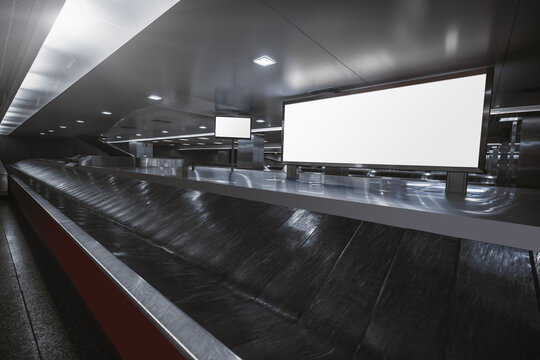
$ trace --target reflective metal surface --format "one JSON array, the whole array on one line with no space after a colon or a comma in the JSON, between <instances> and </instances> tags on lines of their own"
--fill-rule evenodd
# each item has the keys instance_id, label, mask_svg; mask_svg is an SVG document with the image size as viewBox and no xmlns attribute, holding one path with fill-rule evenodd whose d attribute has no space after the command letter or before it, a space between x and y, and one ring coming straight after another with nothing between
<instances>
[{"instance_id":1,"label":"reflective metal surface","mask_svg":"<svg viewBox=\"0 0 540 360\"><path fill-rule=\"evenodd\" d=\"M121 167L125 167L132 168L136 166L136 162L134 157L110 156L104 156L91 155L82 157L78 162L80 166L102 166Z\"/></svg>"},{"instance_id":2,"label":"reflective metal surface","mask_svg":"<svg viewBox=\"0 0 540 360\"><path fill-rule=\"evenodd\" d=\"M92 260L118 287L122 292L126 294L141 311L164 335L171 340L176 348L185 356L190 359L238 359L238 357L184 313L164 297L142 278L113 255L105 248L41 196L34 191L18 178L14 176L13 180L20 186L43 208L58 222L77 244Z\"/></svg>"},{"instance_id":3,"label":"reflective metal surface","mask_svg":"<svg viewBox=\"0 0 540 360\"><path fill-rule=\"evenodd\" d=\"M0 358L32 360L45 359L97 359L118 360L122 359L106 337L87 307L76 292L70 279L64 272L57 260L36 233L19 208L14 200L0 200L0 282L1 286L0 305Z\"/></svg>"},{"instance_id":4,"label":"reflective metal surface","mask_svg":"<svg viewBox=\"0 0 540 360\"><path fill-rule=\"evenodd\" d=\"M393 227L308 211L116 176L80 168L68 168L48 162L24 161L12 168L17 174L125 264L244 359L329 359L403 358L412 359L442 358L479 359L536 358L540 326L532 268L536 265L523 250Z\"/></svg>"},{"instance_id":5,"label":"reflective metal surface","mask_svg":"<svg viewBox=\"0 0 540 360\"><path fill-rule=\"evenodd\" d=\"M517 185L520 186L535 188L540 188L540 115L525 116L522 122L521 134L520 153L517 169Z\"/></svg>"},{"instance_id":6,"label":"reflective metal surface","mask_svg":"<svg viewBox=\"0 0 540 360\"><path fill-rule=\"evenodd\" d=\"M301 207L315 211L413 229L531 249L540 249L540 192L532 189L469 185L465 196L445 194L445 182L378 177L370 178L334 176L308 172L301 173L298 180L288 180L284 171L254 171L239 169L232 174L226 168L198 167L193 171L189 170L184 180L177 178L176 172L170 169L148 168L125 169L93 168L92 171L155 182L172 186L183 187L287 206Z\"/></svg>"},{"instance_id":7,"label":"reflective metal surface","mask_svg":"<svg viewBox=\"0 0 540 360\"><path fill-rule=\"evenodd\" d=\"M237 153L237 167L247 169L262 170L264 167L264 138L263 138L254 134L250 140L238 140Z\"/></svg>"},{"instance_id":8,"label":"reflective metal surface","mask_svg":"<svg viewBox=\"0 0 540 360\"><path fill-rule=\"evenodd\" d=\"M3 165L1 161L0 162L0 197L4 197L8 196L8 174Z\"/></svg>"}]
</instances>

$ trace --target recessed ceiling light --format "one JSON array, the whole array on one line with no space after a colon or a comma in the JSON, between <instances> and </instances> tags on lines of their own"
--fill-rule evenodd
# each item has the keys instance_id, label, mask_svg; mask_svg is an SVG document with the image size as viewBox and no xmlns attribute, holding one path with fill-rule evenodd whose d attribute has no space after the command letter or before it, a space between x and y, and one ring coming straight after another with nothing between
<instances>
[{"instance_id":1,"label":"recessed ceiling light","mask_svg":"<svg viewBox=\"0 0 540 360\"><path fill-rule=\"evenodd\" d=\"M203 125L199 126L200 129L207 129L207 127Z\"/></svg>"},{"instance_id":2,"label":"recessed ceiling light","mask_svg":"<svg viewBox=\"0 0 540 360\"><path fill-rule=\"evenodd\" d=\"M59 128L64 129L68 128L67 127L63 125L60 125Z\"/></svg>"},{"instance_id":3,"label":"recessed ceiling light","mask_svg":"<svg viewBox=\"0 0 540 360\"><path fill-rule=\"evenodd\" d=\"M118 136L120 135L116 136L116 138L122 138L122 136Z\"/></svg>"},{"instance_id":4,"label":"recessed ceiling light","mask_svg":"<svg viewBox=\"0 0 540 360\"><path fill-rule=\"evenodd\" d=\"M106 111L105 111L100 112L104 115L112 115L112 112Z\"/></svg>"},{"instance_id":5,"label":"recessed ceiling light","mask_svg":"<svg viewBox=\"0 0 540 360\"><path fill-rule=\"evenodd\" d=\"M257 119L256 122L259 123L263 123L266 121L263 119Z\"/></svg>"},{"instance_id":6,"label":"recessed ceiling light","mask_svg":"<svg viewBox=\"0 0 540 360\"><path fill-rule=\"evenodd\" d=\"M165 142L174 142L171 140L162 140Z\"/></svg>"},{"instance_id":7,"label":"recessed ceiling light","mask_svg":"<svg viewBox=\"0 0 540 360\"><path fill-rule=\"evenodd\" d=\"M153 94L152 94L147 97L147 98L154 101L158 101L164 99L161 96Z\"/></svg>"},{"instance_id":8,"label":"recessed ceiling light","mask_svg":"<svg viewBox=\"0 0 540 360\"><path fill-rule=\"evenodd\" d=\"M135 135L138 137L142 136L142 134L138 133Z\"/></svg>"},{"instance_id":9,"label":"recessed ceiling light","mask_svg":"<svg viewBox=\"0 0 540 360\"><path fill-rule=\"evenodd\" d=\"M48 132L53 133L54 133L54 130L50 129L49 128Z\"/></svg>"},{"instance_id":10,"label":"recessed ceiling light","mask_svg":"<svg viewBox=\"0 0 540 360\"><path fill-rule=\"evenodd\" d=\"M267 143L269 141L265 140L264 139L264 143Z\"/></svg>"},{"instance_id":11,"label":"recessed ceiling light","mask_svg":"<svg viewBox=\"0 0 540 360\"><path fill-rule=\"evenodd\" d=\"M40 135L45 135L45 133L43 132L41 132Z\"/></svg>"},{"instance_id":12,"label":"recessed ceiling light","mask_svg":"<svg viewBox=\"0 0 540 360\"><path fill-rule=\"evenodd\" d=\"M207 137L198 137L198 139L203 140L209 140L209 138Z\"/></svg>"},{"instance_id":13,"label":"recessed ceiling light","mask_svg":"<svg viewBox=\"0 0 540 360\"><path fill-rule=\"evenodd\" d=\"M86 121L83 120L76 120L77 123L82 124Z\"/></svg>"},{"instance_id":14,"label":"recessed ceiling light","mask_svg":"<svg viewBox=\"0 0 540 360\"><path fill-rule=\"evenodd\" d=\"M181 138L178 140L183 141L189 141L189 139L185 138Z\"/></svg>"},{"instance_id":15,"label":"recessed ceiling light","mask_svg":"<svg viewBox=\"0 0 540 360\"><path fill-rule=\"evenodd\" d=\"M155 140L151 142L155 143L158 143L160 141Z\"/></svg>"},{"instance_id":16,"label":"recessed ceiling light","mask_svg":"<svg viewBox=\"0 0 540 360\"><path fill-rule=\"evenodd\" d=\"M167 134L169 132L167 130L163 130L161 131L163 134Z\"/></svg>"},{"instance_id":17,"label":"recessed ceiling light","mask_svg":"<svg viewBox=\"0 0 540 360\"><path fill-rule=\"evenodd\" d=\"M214 144L219 145L223 144L223 142L213 142Z\"/></svg>"},{"instance_id":18,"label":"recessed ceiling light","mask_svg":"<svg viewBox=\"0 0 540 360\"><path fill-rule=\"evenodd\" d=\"M207 145L204 143L196 143L196 145Z\"/></svg>"},{"instance_id":19,"label":"recessed ceiling light","mask_svg":"<svg viewBox=\"0 0 540 360\"><path fill-rule=\"evenodd\" d=\"M187 143L185 143L181 145L185 146L189 146L192 144Z\"/></svg>"},{"instance_id":20,"label":"recessed ceiling light","mask_svg":"<svg viewBox=\"0 0 540 360\"><path fill-rule=\"evenodd\" d=\"M254 62L259 65L264 67L275 64L276 62L275 60L266 55L264 55L260 57L253 60L253 62Z\"/></svg>"}]
</instances>

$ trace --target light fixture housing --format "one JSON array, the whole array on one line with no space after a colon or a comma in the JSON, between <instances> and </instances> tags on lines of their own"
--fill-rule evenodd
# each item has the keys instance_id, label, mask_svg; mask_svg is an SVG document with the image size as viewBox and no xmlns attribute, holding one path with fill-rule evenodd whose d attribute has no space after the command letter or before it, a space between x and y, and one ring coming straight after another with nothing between
<instances>
[{"instance_id":1,"label":"light fixture housing","mask_svg":"<svg viewBox=\"0 0 540 360\"><path fill-rule=\"evenodd\" d=\"M147 97L147 98L153 101L159 101L163 99L161 96L153 94L152 94Z\"/></svg>"},{"instance_id":2,"label":"light fixture housing","mask_svg":"<svg viewBox=\"0 0 540 360\"><path fill-rule=\"evenodd\" d=\"M138 137L142 136L142 134L138 133L135 135Z\"/></svg>"},{"instance_id":3,"label":"light fixture housing","mask_svg":"<svg viewBox=\"0 0 540 360\"><path fill-rule=\"evenodd\" d=\"M267 122L263 119L257 119L256 122L258 123L262 123Z\"/></svg>"},{"instance_id":4,"label":"light fixture housing","mask_svg":"<svg viewBox=\"0 0 540 360\"><path fill-rule=\"evenodd\" d=\"M60 125L59 128L64 129L68 128L67 127L63 125Z\"/></svg>"},{"instance_id":5,"label":"light fixture housing","mask_svg":"<svg viewBox=\"0 0 540 360\"><path fill-rule=\"evenodd\" d=\"M83 120L76 120L77 123L82 124L86 122Z\"/></svg>"},{"instance_id":6,"label":"light fixture housing","mask_svg":"<svg viewBox=\"0 0 540 360\"><path fill-rule=\"evenodd\" d=\"M167 134L169 132L167 130L163 130L161 131L163 134Z\"/></svg>"},{"instance_id":7,"label":"light fixture housing","mask_svg":"<svg viewBox=\"0 0 540 360\"><path fill-rule=\"evenodd\" d=\"M276 63L276 61L270 57L266 55L264 55L262 56L257 58L253 60L253 62L259 65L264 67L272 65Z\"/></svg>"},{"instance_id":8,"label":"light fixture housing","mask_svg":"<svg viewBox=\"0 0 540 360\"><path fill-rule=\"evenodd\" d=\"M207 126L202 125L198 127L201 129L207 129Z\"/></svg>"},{"instance_id":9,"label":"light fixture housing","mask_svg":"<svg viewBox=\"0 0 540 360\"><path fill-rule=\"evenodd\" d=\"M112 112L108 111L102 111L101 114L106 115L112 115Z\"/></svg>"}]
</instances>

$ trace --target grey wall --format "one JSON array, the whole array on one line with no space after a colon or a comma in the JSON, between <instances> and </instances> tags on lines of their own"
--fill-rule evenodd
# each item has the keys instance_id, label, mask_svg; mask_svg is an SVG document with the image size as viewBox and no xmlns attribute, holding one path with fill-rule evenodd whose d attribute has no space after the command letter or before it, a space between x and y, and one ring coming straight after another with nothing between
<instances>
[{"instance_id":1,"label":"grey wall","mask_svg":"<svg viewBox=\"0 0 540 360\"><path fill-rule=\"evenodd\" d=\"M13 163L24 159L33 158L51 158L62 159L80 154L87 155L106 155L105 153L75 138L61 138L31 137L0 136L0 159L4 164Z\"/></svg>"}]
</instances>

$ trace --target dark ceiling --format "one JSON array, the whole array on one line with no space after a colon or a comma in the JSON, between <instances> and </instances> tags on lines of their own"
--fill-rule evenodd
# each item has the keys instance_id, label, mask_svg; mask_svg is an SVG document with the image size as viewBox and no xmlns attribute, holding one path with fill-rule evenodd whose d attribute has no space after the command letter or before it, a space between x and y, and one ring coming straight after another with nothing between
<instances>
[{"instance_id":1,"label":"dark ceiling","mask_svg":"<svg viewBox=\"0 0 540 360\"><path fill-rule=\"evenodd\" d=\"M265 119L266 123L253 123L254 128L281 125L283 99L309 95L309 91L330 88L347 89L488 66L495 66L494 108L540 104L540 71L537 64L540 60L540 28L535 19L540 9L539 0L416 0L412 1L294 0L183 0L175 6L16 130L15 135L35 136L51 128L58 131L45 136L98 136L103 133L112 140L134 138L137 132L144 137L161 136L164 129L171 135L213 131L214 114L241 113L251 114L254 119ZM278 60L274 66L260 67L251 61L263 54ZM146 98L150 94L160 94L164 100L153 102ZM102 110L112 111L110 116L101 115ZM206 130L199 130L200 125L208 126ZM84 120L85 124L77 124L75 120ZM64 124L68 129L58 130Z\"/></svg>"}]
</instances>

